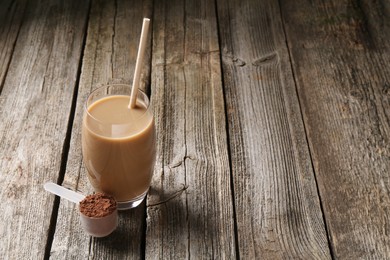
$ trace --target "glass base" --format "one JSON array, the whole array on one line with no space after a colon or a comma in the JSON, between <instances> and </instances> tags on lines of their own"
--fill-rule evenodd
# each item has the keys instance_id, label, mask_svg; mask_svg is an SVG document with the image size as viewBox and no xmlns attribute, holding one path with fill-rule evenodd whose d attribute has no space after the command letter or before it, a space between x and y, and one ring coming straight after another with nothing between
<instances>
[{"instance_id":1,"label":"glass base","mask_svg":"<svg viewBox=\"0 0 390 260\"><path fill-rule=\"evenodd\" d=\"M147 191L133 199L129 201L119 201L117 202L117 206L118 210L125 210L129 209L134 208L140 205L146 196L147 192L148 194L148 189Z\"/></svg>"}]
</instances>

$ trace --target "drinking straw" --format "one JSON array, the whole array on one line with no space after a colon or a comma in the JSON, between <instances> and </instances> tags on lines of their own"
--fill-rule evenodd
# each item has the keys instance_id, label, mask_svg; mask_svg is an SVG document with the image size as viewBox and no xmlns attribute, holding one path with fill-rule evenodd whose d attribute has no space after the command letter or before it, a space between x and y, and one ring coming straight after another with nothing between
<instances>
[{"instance_id":1,"label":"drinking straw","mask_svg":"<svg viewBox=\"0 0 390 260\"><path fill-rule=\"evenodd\" d=\"M135 107L136 103L137 94L139 86L140 77L141 71L141 67L146 47L146 41L149 27L150 19L144 17L143 22L141 34L137 57L133 81L132 88L129 105L128 106L129 109Z\"/></svg>"}]
</instances>

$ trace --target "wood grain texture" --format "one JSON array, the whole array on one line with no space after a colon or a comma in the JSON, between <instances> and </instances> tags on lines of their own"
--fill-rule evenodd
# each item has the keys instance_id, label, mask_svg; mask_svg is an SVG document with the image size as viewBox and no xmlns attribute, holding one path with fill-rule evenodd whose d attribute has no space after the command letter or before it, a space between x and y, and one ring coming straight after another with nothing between
<instances>
[{"instance_id":1,"label":"wood grain texture","mask_svg":"<svg viewBox=\"0 0 390 260\"><path fill-rule=\"evenodd\" d=\"M131 83L137 52L143 17L150 17L152 12L151 1L124 1L93 1L91 7L88 26L88 31L82 64L82 71L79 86L68 159L63 185L86 194L92 193L93 189L88 180L86 170L82 162L81 141L81 127L83 111L83 107L89 93L94 89L110 82L115 83ZM144 253L141 247L142 240L144 233L145 211L145 203L136 209L119 213L119 228L111 235L102 239L93 239L81 230L81 224L78 218L78 210L74 204L61 200L56 230L51 250L51 258L56 259L140 259ZM145 74L142 89L148 88L150 58L150 45L145 58L143 73Z\"/></svg>"},{"instance_id":2,"label":"wood grain texture","mask_svg":"<svg viewBox=\"0 0 390 260\"><path fill-rule=\"evenodd\" d=\"M158 136L158 157L150 195L147 201L146 259L235 259L235 249L233 213L225 122L225 116L220 67L216 15L213 1L195 1L155 1L154 16L152 71L152 101L156 117L156 124ZM177 192L186 187L185 191Z\"/></svg>"},{"instance_id":3,"label":"wood grain texture","mask_svg":"<svg viewBox=\"0 0 390 260\"><path fill-rule=\"evenodd\" d=\"M298 89L319 187L335 258L344 259L390 259L390 253L390 84L390 6L388 1L312 1L310 5L304 0L298 1L282 1L282 10L297 82Z\"/></svg>"},{"instance_id":4,"label":"wood grain texture","mask_svg":"<svg viewBox=\"0 0 390 260\"><path fill-rule=\"evenodd\" d=\"M6 77L4 83L0 113L0 167L1 171L0 180L0 206L1 210L0 223L0 254L2 259L40 259L44 257L54 198L44 191L43 183L50 180L57 181L61 163L61 155L66 135L68 121L70 113L73 94L76 83L78 64L81 54L83 36L85 32L85 21L87 16L88 6L85 1L30 1L24 18L14 18L10 22L23 19L24 23L20 30ZM19 15L18 11L14 11L14 15Z\"/></svg>"},{"instance_id":5,"label":"wood grain texture","mask_svg":"<svg viewBox=\"0 0 390 260\"><path fill-rule=\"evenodd\" d=\"M13 0L2 0L0 3L1 8L0 9L0 94L3 87L5 76L7 72L12 56L17 37L19 33L26 6L26 0L15 1Z\"/></svg>"},{"instance_id":6,"label":"wood grain texture","mask_svg":"<svg viewBox=\"0 0 390 260\"><path fill-rule=\"evenodd\" d=\"M330 259L330 253L309 152L292 73L277 1L222 1L217 1L220 39L228 121L231 154L235 204L238 232L239 256L244 259Z\"/></svg>"}]
</instances>

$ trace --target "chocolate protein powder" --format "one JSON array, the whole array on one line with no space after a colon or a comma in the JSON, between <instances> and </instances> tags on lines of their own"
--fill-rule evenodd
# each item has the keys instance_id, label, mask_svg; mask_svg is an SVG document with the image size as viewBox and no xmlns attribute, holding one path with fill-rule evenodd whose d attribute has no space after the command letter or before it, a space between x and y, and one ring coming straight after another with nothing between
<instances>
[{"instance_id":1,"label":"chocolate protein powder","mask_svg":"<svg viewBox=\"0 0 390 260\"><path fill-rule=\"evenodd\" d=\"M89 217L96 218L101 218L109 215L115 211L117 207L117 204L115 198L107 194L101 193L95 193L97 194L92 194L85 197L79 204L79 208L81 213Z\"/></svg>"}]
</instances>

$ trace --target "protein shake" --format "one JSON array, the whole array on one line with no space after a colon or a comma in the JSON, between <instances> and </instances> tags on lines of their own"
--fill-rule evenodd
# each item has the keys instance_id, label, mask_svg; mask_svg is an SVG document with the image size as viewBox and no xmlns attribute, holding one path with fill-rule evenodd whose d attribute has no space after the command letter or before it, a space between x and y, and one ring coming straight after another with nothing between
<instances>
[{"instance_id":1,"label":"protein shake","mask_svg":"<svg viewBox=\"0 0 390 260\"><path fill-rule=\"evenodd\" d=\"M82 130L82 146L84 162L88 171L89 180L96 191L111 194L118 202L118 209L125 209L135 207L141 203L149 188L153 171L156 151L154 121L149 105L149 100L143 92L139 91L135 108L128 109L130 95L130 85L109 85L93 92L88 99L85 109Z\"/></svg>"}]
</instances>

